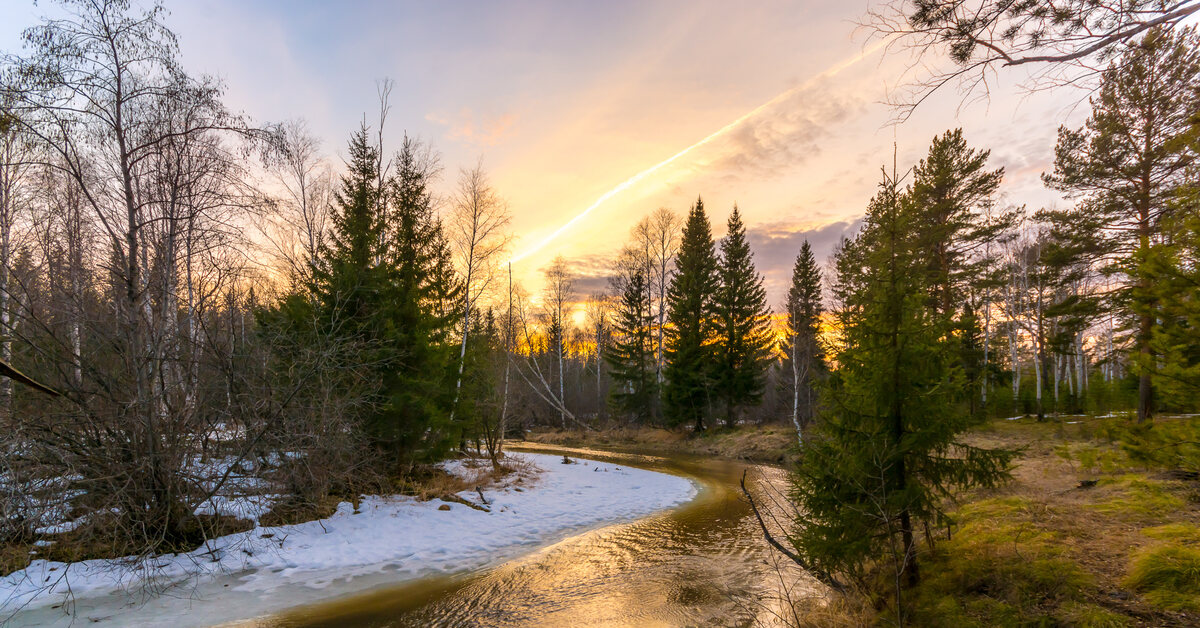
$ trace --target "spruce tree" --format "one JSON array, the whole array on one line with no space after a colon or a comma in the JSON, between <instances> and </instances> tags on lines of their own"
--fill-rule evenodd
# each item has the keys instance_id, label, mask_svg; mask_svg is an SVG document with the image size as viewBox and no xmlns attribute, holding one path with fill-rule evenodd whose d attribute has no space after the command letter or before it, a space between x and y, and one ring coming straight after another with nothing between
<instances>
[{"instance_id":1,"label":"spruce tree","mask_svg":"<svg viewBox=\"0 0 1200 628\"><path fill-rule=\"evenodd\" d=\"M1161 324L1154 326L1150 342L1156 361L1150 365L1154 384L1165 403L1180 411L1194 412L1200 398L1200 297L1200 224L1200 183L1192 182L1181 189L1173 201L1173 215L1164 226L1168 234L1167 242L1151 248L1143 264L1151 289L1144 300L1154 303ZM1200 117L1197 117L1191 131L1181 139L1200 147Z\"/></svg>"},{"instance_id":2,"label":"spruce tree","mask_svg":"<svg viewBox=\"0 0 1200 628\"><path fill-rule=\"evenodd\" d=\"M715 246L702 200L698 199L690 211L684 227L674 275L669 286L667 299L669 314L666 336L663 401L665 418L672 424L693 424L697 431L703 431L710 405L709 390L713 362L713 336L714 300L719 284Z\"/></svg>"},{"instance_id":3,"label":"spruce tree","mask_svg":"<svg viewBox=\"0 0 1200 628\"><path fill-rule=\"evenodd\" d=\"M386 342L392 355L384 380L388 393L386 436L393 450L406 458L434 458L459 436L444 421L450 414L452 353L450 341L456 309L445 307L444 301L452 301L457 289L456 280L445 264L449 254L445 239L435 215L430 186L431 168L420 160L420 146L406 136L395 160L395 173L387 182L385 211L389 268L388 285L382 295L387 301L388 321Z\"/></svg>"},{"instance_id":4,"label":"spruce tree","mask_svg":"<svg viewBox=\"0 0 1200 628\"><path fill-rule=\"evenodd\" d=\"M347 171L342 177L330 211L331 232L321 251L321 257L315 277L315 290L328 324L351 334L367 335L380 323L379 290L385 279L386 269L382 264L386 251L384 214L380 205L382 191L379 187L379 149L371 144L365 124L351 136L348 148Z\"/></svg>"},{"instance_id":5,"label":"spruce tree","mask_svg":"<svg viewBox=\"0 0 1200 628\"><path fill-rule=\"evenodd\" d=\"M612 343L605 355L614 384L610 394L614 407L640 421L646 421L652 418L657 391L656 361L653 318L646 288L647 282L642 269L636 269L625 281L615 315Z\"/></svg>"},{"instance_id":6,"label":"spruce tree","mask_svg":"<svg viewBox=\"0 0 1200 628\"><path fill-rule=\"evenodd\" d=\"M1164 242L1163 224L1171 219L1173 197L1189 179L1198 154L1194 143L1181 141L1200 105L1200 40L1194 27L1174 30L1152 29L1103 72L1100 92L1092 101L1092 114L1081 130L1060 128L1055 153L1055 172L1044 176L1047 185L1082 199L1059 223L1071 226L1077 237L1093 239L1110 272L1123 274L1130 279L1113 297L1113 303L1125 306L1134 319L1135 365L1139 372L1138 421L1150 419L1154 411L1153 367L1157 360L1151 343L1157 315L1152 278L1143 266L1154 246Z\"/></svg>"},{"instance_id":7,"label":"spruce tree","mask_svg":"<svg viewBox=\"0 0 1200 628\"><path fill-rule=\"evenodd\" d=\"M766 370L773 343L763 278L756 271L740 214L735 204L728 221L728 233L721 242L718 269L719 284L714 304L715 315L713 319L714 355L712 386L714 394L722 403L727 428L736 426L737 410L742 406L760 401L763 393Z\"/></svg>"},{"instance_id":8,"label":"spruce tree","mask_svg":"<svg viewBox=\"0 0 1200 628\"><path fill-rule=\"evenodd\" d=\"M792 418L798 437L815 416L818 385L828 373L824 349L820 340L820 323L824 309L822 303L822 277L809 243L806 239L795 262L786 305L786 333L781 349L784 356L784 372L791 375L793 391Z\"/></svg>"},{"instance_id":9,"label":"spruce tree","mask_svg":"<svg viewBox=\"0 0 1200 628\"><path fill-rule=\"evenodd\" d=\"M992 486L1007 476L1011 452L973 448L957 438L972 422L958 407L954 384L961 379L957 347L950 334L951 321L928 302L928 252L922 245L920 216L907 196L897 189L894 179L887 176L869 207L862 231L843 246L836 259L837 275L835 290L841 304L834 317L844 340L834 358L839 367L830 377L828 410L806 439L795 475L794 491L799 513L792 542L814 573L863 575L871 564L889 564L895 569L889 577L912 585L918 580L916 534L922 523L943 528L949 496L972 486Z\"/></svg>"},{"instance_id":10,"label":"spruce tree","mask_svg":"<svg viewBox=\"0 0 1200 628\"><path fill-rule=\"evenodd\" d=\"M313 279L313 302L314 330L320 341L339 354L334 362L349 366L367 380L361 393L362 401L357 407L355 421L379 453L391 458L396 455L395 421L389 408L390 385L387 380L396 356L388 333L392 328L393 303L389 296L391 280L384 191L381 187L379 148L370 142L368 128L364 124L350 138L345 172L334 195L329 217L332 227L328 241L320 248ZM283 311L284 316L304 316L304 308L293 298ZM292 320L303 329L307 321Z\"/></svg>"}]
</instances>

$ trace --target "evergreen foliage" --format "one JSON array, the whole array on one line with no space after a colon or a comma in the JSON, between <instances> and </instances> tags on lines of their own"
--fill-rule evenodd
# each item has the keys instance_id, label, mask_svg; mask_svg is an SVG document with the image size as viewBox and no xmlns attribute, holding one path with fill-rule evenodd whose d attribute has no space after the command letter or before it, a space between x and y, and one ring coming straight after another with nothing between
<instances>
[{"instance_id":1,"label":"evergreen foliage","mask_svg":"<svg viewBox=\"0 0 1200 628\"><path fill-rule=\"evenodd\" d=\"M1155 403L1151 377L1155 358L1151 340L1157 316L1150 276L1143 267L1153 247L1163 242L1163 223L1169 220L1175 206L1170 202L1188 177L1197 156L1196 145L1178 140L1185 134L1196 111L1200 110L1200 40L1194 28L1170 30L1153 29L1105 70L1099 94L1092 101L1092 114L1082 129L1059 128L1054 172L1043 177L1049 186L1080 198L1079 204L1060 221L1076 238L1093 241L1093 248L1106 263L1108 272L1124 274L1129 281L1112 295L1114 306L1136 312L1133 331L1137 354L1134 364L1139 370L1138 420L1151 418Z\"/></svg>"},{"instance_id":2,"label":"evergreen foliage","mask_svg":"<svg viewBox=\"0 0 1200 628\"><path fill-rule=\"evenodd\" d=\"M635 269L625 281L615 315L611 345L605 356L614 384L610 394L613 405L619 410L643 422L651 419L657 394L657 385L654 328L654 318L650 308L646 277L641 269Z\"/></svg>"},{"instance_id":3,"label":"evergreen foliage","mask_svg":"<svg viewBox=\"0 0 1200 628\"><path fill-rule=\"evenodd\" d=\"M961 129L955 129L933 139L927 156L913 169L914 179L910 196L918 214L915 218L921 243L928 251L927 280L931 304L943 314L951 314L962 304L970 284L976 280L980 263L988 261L976 255L984 243L995 240L1007 229L1012 227L1014 216L1010 211L993 218L988 213L992 208L994 195L1003 177L1003 168L989 171L985 167L991 151L968 148Z\"/></svg>"},{"instance_id":4,"label":"evergreen foliage","mask_svg":"<svg viewBox=\"0 0 1200 628\"><path fill-rule=\"evenodd\" d=\"M981 449L964 444L957 436L971 424L957 402L962 378L957 345L951 337L951 318L929 306L930 251L924 247L922 214L892 178L886 177L869 207L862 232L844 244L836 259L837 277L835 291L842 306L834 313L843 341L833 359L839 366L830 378L828 410L805 441L795 475L794 494L801 514L792 539L801 557L818 573L861 575L874 560L886 556L897 578L912 584L918 580L915 532L923 522L936 527L944 522L947 505L957 491L974 486L992 486L1007 477L1012 452Z\"/></svg>"},{"instance_id":5,"label":"evergreen foliage","mask_svg":"<svg viewBox=\"0 0 1200 628\"><path fill-rule=\"evenodd\" d=\"M712 344L713 338L714 298L719 287L718 265L710 224L704 209L702 199L698 199L690 211L684 227L674 275L669 286L667 299L669 312L664 351L667 363L663 373L665 379L663 397L665 418L673 425L692 424L697 431L702 431L711 405L709 386L714 360Z\"/></svg>"},{"instance_id":6,"label":"evergreen foliage","mask_svg":"<svg viewBox=\"0 0 1200 628\"><path fill-rule=\"evenodd\" d=\"M774 344L763 279L756 271L740 213L735 205L728 220L728 232L720 246L721 252L717 272L719 284L714 301L712 387L713 395L722 402L726 427L735 427L739 407L757 402L762 399L767 365Z\"/></svg>"},{"instance_id":7,"label":"evergreen foliage","mask_svg":"<svg viewBox=\"0 0 1200 628\"><path fill-rule=\"evenodd\" d=\"M449 342L454 322L452 308L445 306L455 298L457 287L445 241L435 217L428 187L432 171L418 159L418 146L407 138L396 160L396 171L390 178L381 176L379 148L371 143L365 124L350 139L347 166L330 211L331 233L327 244L320 249L310 295L297 292L258 316L265 336L280 342L328 347L328 359L355 376L341 385L360 392L363 400L354 407L355 421L388 466L401 471L415 461L437 459L458 437L445 421L449 409L451 352ZM292 346L277 346L277 372L291 372L300 355Z\"/></svg>"},{"instance_id":8,"label":"evergreen foliage","mask_svg":"<svg viewBox=\"0 0 1200 628\"><path fill-rule=\"evenodd\" d=\"M792 376L793 394L792 418L798 430L812 422L816 413L818 385L828 373L825 351L820 338L821 317L824 312L822 300L822 278L809 242L805 240L794 264L791 282L787 295L785 336L781 349L784 356L783 371Z\"/></svg>"}]
</instances>

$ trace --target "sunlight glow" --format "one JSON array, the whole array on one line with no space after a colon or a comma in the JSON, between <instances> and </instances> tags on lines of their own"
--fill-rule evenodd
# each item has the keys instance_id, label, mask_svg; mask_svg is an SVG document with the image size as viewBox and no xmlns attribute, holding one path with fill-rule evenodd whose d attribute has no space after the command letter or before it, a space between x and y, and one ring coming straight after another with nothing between
<instances>
[{"instance_id":1,"label":"sunlight glow","mask_svg":"<svg viewBox=\"0 0 1200 628\"><path fill-rule=\"evenodd\" d=\"M748 120L800 91L809 87L821 80L830 78L855 65L886 46L890 40L883 39L865 49L858 55L845 59L799 85L785 91L690 146L685 148L668 158L636 174L605 193L585 209L539 242L512 257L508 263L517 262L535 253L548 245L574 226L594 210L613 197L693 151L734 130Z\"/></svg>"}]
</instances>

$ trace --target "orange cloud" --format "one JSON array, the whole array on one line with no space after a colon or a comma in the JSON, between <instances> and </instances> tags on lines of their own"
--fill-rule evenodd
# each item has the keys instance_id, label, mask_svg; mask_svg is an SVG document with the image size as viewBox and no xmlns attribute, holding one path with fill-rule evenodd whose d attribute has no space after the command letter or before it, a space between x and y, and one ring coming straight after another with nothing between
<instances>
[{"instance_id":1,"label":"orange cloud","mask_svg":"<svg viewBox=\"0 0 1200 628\"><path fill-rule=\"evenodd\" d=\"M425 115L427 120L448 127L446 134L447 139L475 147L494 146L510 134L517 120L517 116L507 113L496 116L477 114L469 107L464 107L453 114L435 112Z\"/></svg>"}]
</instances>

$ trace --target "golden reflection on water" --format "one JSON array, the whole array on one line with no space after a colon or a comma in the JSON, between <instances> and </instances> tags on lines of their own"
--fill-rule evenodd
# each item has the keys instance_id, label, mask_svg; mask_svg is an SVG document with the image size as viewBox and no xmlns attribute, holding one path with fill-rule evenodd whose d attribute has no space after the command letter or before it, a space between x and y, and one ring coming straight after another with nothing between
<instances>
[{"instance_id":1,"label":"golden reflection on water","mask_svg":"<svg viewBox=\"0 0 1200 628\"><path fill-rule=\"evenodd\" d=\"M737 486L744 469L781 489L786 475L777 468L720 460L680 456L664 457L545 446L520 447L521 450L574 455L687 476L703 485L697 498L681 508L626 524L613 525L577 535L519 559L489 569L458 576L425 579L327 603L300 608L249 624L262 628L427 626L434 625L533 626L716 626L770 624L780 611L782 589L790 589L792 597L819 595L819 586L793 565L775 560Z\"/></svg>"}]
</instances>

